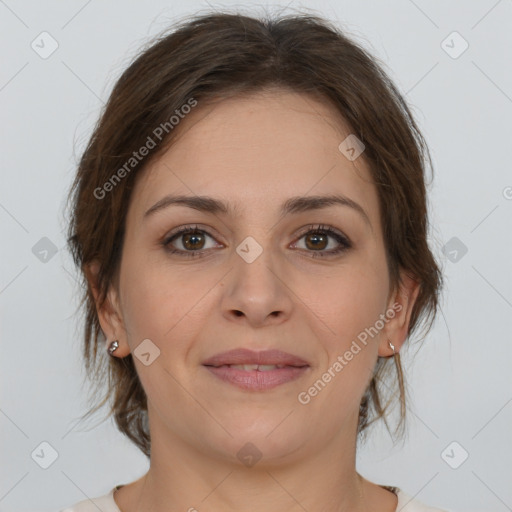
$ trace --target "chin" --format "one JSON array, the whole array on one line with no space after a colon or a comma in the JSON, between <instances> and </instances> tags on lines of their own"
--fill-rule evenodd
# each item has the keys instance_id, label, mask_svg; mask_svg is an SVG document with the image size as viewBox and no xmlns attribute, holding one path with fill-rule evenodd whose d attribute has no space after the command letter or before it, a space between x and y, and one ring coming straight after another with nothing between
<instances>
[{"instance_id":1,"label":"chin","mask_svg":"<svg viewBox=\"0 0 512 512\"><path fill-rule=\"evenodd\" d=\"M286 458L290 458L290 462L296 456L296 452L306 444L307 440L311 438L311 433L297 431L291 422L286 426L287 420L283 421L283 415L276 415L272 418L269 414L264 421L261 417L246 418L242 421L223 423L224 427L231 433L233 437L226 435L216 435L214 439L210 439L209 444L218 454L231 460L235 457L235 462L251 467L256 463L261 467L264 465L283 464ZM209 437L205 434L204 441Z\"/></svg>"}]
</instances>

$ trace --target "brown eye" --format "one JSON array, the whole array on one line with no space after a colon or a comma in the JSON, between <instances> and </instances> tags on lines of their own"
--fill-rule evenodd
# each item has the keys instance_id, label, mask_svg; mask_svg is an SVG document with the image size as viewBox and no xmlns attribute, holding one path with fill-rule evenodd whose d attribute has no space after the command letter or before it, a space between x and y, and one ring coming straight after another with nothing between
<instances>
[{"instance_id":1,"label":"brown eye","mask_svg":"<svg viewBox=\"0 0 512 512\"><path fill-rule=\"evenodd\" d=\"M207 246L208 238L215 242L215 240L210 234L196 226L184 226L167 237L162 242L163 247L169 252L173 254L179 254L185 256L194 256L203 254L209 249L216 246L210 242L210 246Z\"/></svg>"},{"instance_id":2,"label":"brown eye","mask_svg":"<svg viewBox=\"0 0 512 512\"><path fill-rule=\"evenodd\" d=\"M310 249L317 250L321 250L326 248L328 244L328 239L329 237L325 234L317 232L312 232L305 236L306 246Z\"/></svg>"},{"instance_id":3,"label":"brown eye","mask_svg":"<svg viewBox=\"0 0 512 512\"><path fill-rule=\"evenodd\" d=\"M346 251L352 247L352 245L348 238L332 228L320 225L306 227L310 230L304 231L298 240L300 241L304 238L304 249L309 256L314 257L326 257L333 256ZM327 249L332 239L334 242L334 248Z\"/></svg>"},{"instance_id":4,"label":"brown eye","mask_svg":"<svg viewBox=\"0 0 512 512\"><path fill-rule=\"evenodd\" d=\"M195 231L190 233L186 233L182 235L182 243L185 248L191 250L199 250L203 248L205 242L204 237L199 231Z\"/></svg>"}]
</instances>

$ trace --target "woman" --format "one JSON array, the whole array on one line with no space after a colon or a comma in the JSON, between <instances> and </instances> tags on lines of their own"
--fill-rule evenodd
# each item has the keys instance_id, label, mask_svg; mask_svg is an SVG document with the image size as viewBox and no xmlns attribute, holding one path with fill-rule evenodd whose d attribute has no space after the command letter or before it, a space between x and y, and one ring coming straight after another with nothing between
<instances>
[{"instance_id":1,"label":"woman","mask_svg":"<svg viewBox=\"0 0 512 512\"><path fill-rule=\"evenodd\" d=\"M327 22L307 15L264 20L233 14L213 13L189 20L142 52L119 79L82 157L73 189L69 242L76 263L84 276L86 317L84 354L88 371L101 386L101 369L109 376L109 391L98 408L111 398L116 425L150 458L150 469L137 481L117 486L95 502L103 511L243 510L374 511L432 511L400 489L367 481L355 469L356 445L375 420L386 420L390 402L383 404L386 387L399 388L401 412L397 433L405 420L405 392L399 357L400 348L424 320L430 325L435 316L442 277L428 245L424 161L429 151L402 96L370 55ZM97 509L88 499L65 511L87 511ZM384 378L395 365L397 373L387 384ZM103 340L108 353L97 350Z\"/></svg>"}]
</instances>

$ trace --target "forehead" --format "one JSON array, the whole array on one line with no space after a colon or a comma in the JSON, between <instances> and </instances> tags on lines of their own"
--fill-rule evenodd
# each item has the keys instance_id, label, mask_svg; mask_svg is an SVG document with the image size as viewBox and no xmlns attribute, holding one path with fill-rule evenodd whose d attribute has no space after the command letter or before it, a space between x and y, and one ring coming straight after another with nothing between
<instances>
[{"instance_id":1,"label":"forehead","mask_svg":"<svg viewBox=\"0 0 512 512\"><path fill-rule=\"evenodd\" d=\"M174 142L168 150L151 163L141 175L132 198L138 211L146 210L165 193L214 196L229 202L241 217L253 204L270 212L282 204L288 197L340 193L361 204L370 217L377 204L377 195L366 164L362 157L351 162L340 150L339 145L351 133L339 114L332 106L309 95L283 91L274 91L234 97L210 104L198 105L180 121Z\"/></svg>"}]
</instances>

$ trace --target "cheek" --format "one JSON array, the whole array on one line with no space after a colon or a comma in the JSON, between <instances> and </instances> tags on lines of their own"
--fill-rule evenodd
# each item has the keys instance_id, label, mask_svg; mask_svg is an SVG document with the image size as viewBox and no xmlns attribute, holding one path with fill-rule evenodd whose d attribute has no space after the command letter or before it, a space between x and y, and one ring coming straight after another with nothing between
<instances>
[{"instance_id":1,"label":"cheek","mask_svg":"<svg viewBox=\"0 0 512 512\"><path fill-rule=\"evenodd\" d=\"M149 338L163 352L171 346L175 354L187 348L179 346L189 337L194 335L201 327L201 323L207 316L205 310L208 302L205 298L205 293L214 287L219 277L215 275L201 275L187 277L177 268L170 268L160 262L144 265L137 265L135 258L132 262L126 261L123 294L123 313L129 339L129 343L132 350L144 339Z\"/></svg>"},{"instance_id":2,"label":"cheek","mask_svg":"<svg viewBox=\"0 0 512 512\"><path fill-rule=\"evenodd\" d=\"M321 308L325 313L325 321L336 334L326 337L325 347L328 353L329 367L335 376L332 380L333 384L325 395L324 399L355 410L360 399L371 377L376 362L381 323L379 319L381 314L385 312L388 287L387 268L384 261L369 258L366 260L360 259L360 264L348 267L336 277L336 286L331 287L327 298ZM332 414L342 415L341 409Z\"/></svg>"},{"instance_id":3,"label":"cheek","mask_svg":"<svg viewBox=\"0 0 512 512\"><path fill-rule=\"evenodd\" d=\"M311 383L312 388L307 388L313 393L315 406L334 419L333 424L343 422L348 410L357 415L359 401L371 378L376 361L380 333L374 329L381 314L385 312L386 286L386 276L380 275L380 271L374 272L368 267L357 270L353 266L337 276L336 285L331 285L323 295L316 291L314 315L322 320L316 323L321 333L317 333L326 356ZM336 407L329 406L336 403Z\"/></svg>"},{"instance_id":4,"label":"cheek","mask_svg":"<svg viewBox=\"0 0 512 512\"><path fill-rule=\"evenodd\" d=\"M339 347L344 347L357 337L360 332L373 325L379 319L379 315L385 311L386 304L388 280L385 267L360 264L341 267L336 273L323 280L323 286L319 286L319 281L314 285L309 280L302 294L308 300L304 301L321 321L321 328L326 334L330 344Z\"/></svg>"}]
</instances>

